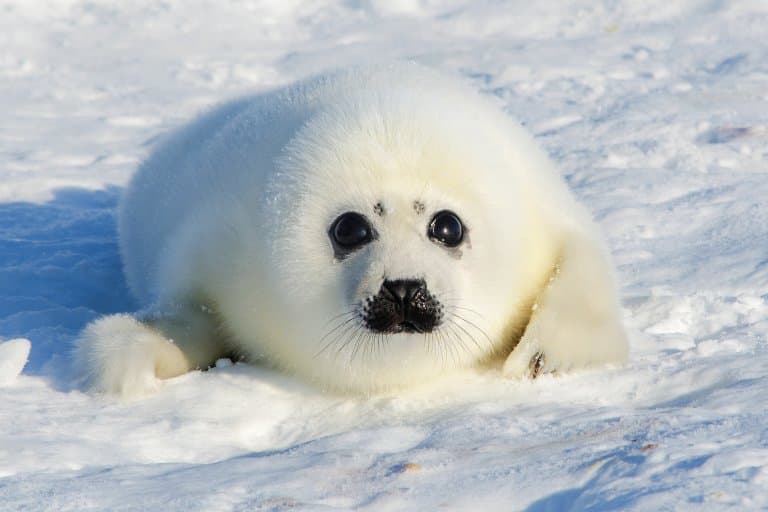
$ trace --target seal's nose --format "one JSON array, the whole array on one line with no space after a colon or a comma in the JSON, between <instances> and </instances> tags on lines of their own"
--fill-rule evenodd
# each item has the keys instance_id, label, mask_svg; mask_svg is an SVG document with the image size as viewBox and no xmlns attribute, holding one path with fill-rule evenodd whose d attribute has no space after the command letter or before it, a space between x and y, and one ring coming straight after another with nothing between
<instances>
[{"instance_id":1,"label":"seal's nose","mask_svg":"<svg viewBox=\"0 0 768 512\"><path fill-rule=\"evenodd\" d=\"M370 300L365 310L365 321L368 328L377 332L397 333L402 332L413 332L426 333L431 332L441 320L442 309L440 305L430 293L424 280L420 279L402 279L398 280L385 280L382 284L379 293Z\"/></svg>"},{"instance_id":2,"label":"seal's nose","mask_svg":"<svg viewBox=\"0 0 768 512\"><path fill-rule=\"evenodd\" d=\"M407 319L409 306L413 302L418 299L418 296L426 291L426 284L424 280L420 279L401 279L397 280L385 280L382 285L382 291L384 296L389 295L387 298L395 304L397 312Z\"/></svg>"}]
</instances>

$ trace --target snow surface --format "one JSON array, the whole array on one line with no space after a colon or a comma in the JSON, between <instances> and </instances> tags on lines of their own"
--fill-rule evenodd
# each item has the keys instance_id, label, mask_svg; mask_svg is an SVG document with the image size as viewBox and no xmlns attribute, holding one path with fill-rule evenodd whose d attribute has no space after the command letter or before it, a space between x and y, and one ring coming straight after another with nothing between
<instances>
[{"instance_id":1,"label":"snow surface","mask_svg":"<svg viewBox=\"0 0 768 512\"><path fill-rule=\"evenodd\" d=\"M13 383L21 373L27 361L31 347L29 340L23 339L15 339L4 342L0 342L0 387Z\"/></svg>"},{"instance_id":2,"label":"snow surface","mask_svg":"<svg viewBox=\"0 0 768 512\"><path fill-rule=\"evenodd\" d=\"M337 0L0 1L0 296L0 339L30 339L29 362L21 376L14 374L27 356L23 340L1 344L3 386L0 390L0 510L433 510L766 510L768 501L768 2L674 0L532 1ZM532 130L557 162L577 195L590 207L609 238L619 270L633 351L628 366L514 383L490 373L469 373L398 394L356 398L325 395L265 369L225 364L168 381L159 394L146 400L122 403L72 390L66 364L67 343L90 318L134 308L120 272L114 229L115 203L133 168L161 134L213 103L240 93L276 86L330 67L392 57L409 58L466 75Z\"/></svg>"}]
</instances>

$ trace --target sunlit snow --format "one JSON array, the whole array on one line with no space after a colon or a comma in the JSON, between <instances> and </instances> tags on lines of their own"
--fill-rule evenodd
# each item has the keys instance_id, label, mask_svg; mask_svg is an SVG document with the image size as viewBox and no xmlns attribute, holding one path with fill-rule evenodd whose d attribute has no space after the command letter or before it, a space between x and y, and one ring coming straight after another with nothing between
<instances>
[{"instance_id":1,"label":"sunlit snow","mask_svg":"<svg viewBox=\"0 0 768 512\"><path fill-rule=\"evenodd\" d=\"M765 510L768 506L768 2L762 1L624 0L537 2L480 0L148 1L0 1L0 374L0 510L447 510ZM410 391L370 397L343 397L323 394L278 373L241 364L220 366L167 381L156 396L128 403L82 393L73 387L66 360L69 343L86 322L102 314L135 310L120 271L114 220L120 189L160 135L222 99L287 83L329 67L403 57L464 75L534 133L606 233L618 266L632 351L629 365L521 382L505 380L493 372L463 374Z\"/></svg>"}]
</instances>

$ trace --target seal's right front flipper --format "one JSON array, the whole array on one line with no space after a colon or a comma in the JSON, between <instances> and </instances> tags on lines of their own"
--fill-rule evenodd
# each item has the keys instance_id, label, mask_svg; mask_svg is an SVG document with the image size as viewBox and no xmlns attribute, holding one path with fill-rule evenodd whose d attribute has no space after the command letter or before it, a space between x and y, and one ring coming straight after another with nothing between
<instances>
[{"instance_id":1,"label":"seal's right front flipper","mask_svg":"<svg viewBox=\"0 0 768 512\"><path fill-rule=\"evenodd\" d=\"M143 321L127 314L119 314L103 317L89 324L75 342L73 357L76 369L83 378L87 387L95 391L133 397L150 394L159 387L159 380L175 377L194 369L206 369L226 353L217 331L217 326L213 316L199 308L182 307L172 308L172 312L148 315Z\"/></svg>"},{"instance_id":2,"label":"seal's right front flipper","mask_svg":"<svg viewBox=\"0 0 768 512\"><path fill-rule=\"evenodd\" d=\"M86 327L75 342L73 353L75 368L83 378L87 387L95 391L131 397L146 395L156 390L159 385L158 379L170 378L188 372L191 368L189 361L180 348L167 338L157 329L127 314L117 314L98 319Z\"/></svg>"}]
</instances>

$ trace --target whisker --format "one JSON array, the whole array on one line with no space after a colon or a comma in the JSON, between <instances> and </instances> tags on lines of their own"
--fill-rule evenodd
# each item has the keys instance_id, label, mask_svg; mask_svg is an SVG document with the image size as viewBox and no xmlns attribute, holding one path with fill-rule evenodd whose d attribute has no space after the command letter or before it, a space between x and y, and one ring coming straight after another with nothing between
<instances>
[{"instance_id":1,"label":"whisker","mask_svg":"<svg viewBox=\"0 0 768 512\"><path fill-rule=\"evenodd\" d=\"M456 323L451 320L447 325L448 329L449 327L453 333L456 340L466 354L471 354L471 352L467 346L464 342L463 338L460 333L458 333L453 327L459 327ZM473 343L477 344L470 335L470 339L472 339ZM464 332L469 335L466 331Z\"/></svg>"},{"instance_id":2,"label":"whisker","mask_svg":"<svg viewBox=\"0 0 768 512\"><path fill-rule=\"evenodd\" d=\"M451 292L445 292L434 295L434 296L438 301L453 309L459 309L478 316L481 319L485 320L485 316L481 313L473 309L463 306L461 300L454 296L448 294Z\"/></svg>"},{"instance_id":3,"label":"whisker","mask_svg":"<svg viewBox=\"0 0 768 512\"><path fill-rule=\"evenodd\" d=\"M371 342L370 354L374 359L379 357L382 350L382 333L375 333L371 338L370 344Z\"/></svg>"},{"instance_id":4,"label":"whisker","mask_svg":"<svg viewBox=\"0 0 768 512\"><path fill-rule=\"evenodd\" d=\"M322 336L318 342L319 345L330 336L337 331L350 323L358 318L356 311L352 311L345 314L353 314L353 316L346 320L342 321L332 329ZM324 345L313 357L317 357L321 354L335 342L339 337L337 336Z\"/></svg>"},{"instance_id":5,"label":"whisker","mask_svg":"<svg viewBox=\"0 0 768 512\"><path fill-rule=\"evenodd\" d=\"M343 312L334 316L329 319L328 320L323 326L324 327L326 326L335 320L345 316L348 315L357 313L357 309L354 304L349 306L353 306L353 309Z\"/></svg>"},{"instance_id":6,"label":"whisker","mask_svg":"<svg viewBox=\"0 0 768 512\"><path fill-rule=\"evenodd\" d=\"M446 351L446 356L448 350L450 350L451 358L455 363L459 362L458 361L458 356L457 349L455 341L456 339L456 335L455 331L446 329L448 328L446 326L445 333L447 337L447 342L445 343ZM444 324L447 326L450 324Z\"/></svg>"},{"instance_id":7,"label":"whisker","mask_svg":"<svg viewBox=\"0 0 768 512\"><path fill-rule=\"evenodd\" d=\"M451 309L465 311L473 314L484 320L485 320L485 316L482 314L473 309L453 304L448 304Z\"/></svg>"},{"instance_id":8,"label":"whisker","mask_svg":"<svg viewBox=\"0 0 768 512\"><path fill-rule=\"evenodd\" d=\"M482 348L473 335L462 326L458 323L457 323L453 317L449 318L450 325L454 326L463 332L472 342L479 351L482 351Z\"/></svg>"},{"instance_id":9,"label":"whisker","mask_svg":"<svg viewBox=\"0 0 768 512\"><path fill-rule=\"evenodd\" d=\"M370 339L370 347L366 347L367 352L370 356L371 359L375 359L380 352L380 333L374 333Z\"/></svg>"},{"instance_id":10,"label":"whisker","mask_svg":"<svg viewBox=\"0 0 768 512\"><path fill-rule=\"evenodd\" d=\"M355 335L356 331L360 328L359 325L350 325L336 335L335 339L329 344L333 345L339 342L334 355L334 358L338 358L338 356L342 353L344 348L349 341L350 338Z\"/></svg>"},{"instance_id":11,"label":"whisker","mask_svg":"<svg viewBox=\"0 0 768 512\"><path fill-rule=\"evenodd\" d=\"M342 345L341 343L337 351L337 355L344 351L349 344L361 334L359 333L363 330L363 326L359 325L356 325L350 335Z\"/></svg>"},{"instance_id":12,"label":"whisker","mask_svg":"<svg viewBox=\"0 0 768 512\"><path fill-rule=\"evenodd\" d=\"M458 319L464 322L470 326L480 332L487 342L490 349L494 349L494 344L493 342L484 329L483 329L473 322L462 316L454 312L450 312L452 318ZM461 327L458 323L457 326Z\"/></svg>"},{"instance_id":13,"label":"whisker","mask_svg":"<svg viewBox=\"0 0 768 512\"><path fill-rule=\"evenodd\" d=\"M367 329L361 328L358 333L358 334L355 338L353 351L350 357L350 363L355 359L360 348L363 344L365 340L368 336L368 332Z\"/></svg>"},{"instance_id":14,"label":"whisker","mask_svg":"<svg viewBox=\"0 0 768 512\"><path fill-rule=\"evenodd\" d=\"M367 341L363 341L364 345L363 346L363 358L370 359L370 356L373 356L375 347L374 347L376 340L376 333L372 334L368 333Z\"/></svg>"},{"instance_id":15,"label":"whisker","mask_svg":"<svg viewBox=\"0 0 768 512\"><path fill-rule=\"evenodd\" d=\"M379 354L379 356L384 349L384 347L387 342L387 338L385 334L386 333L380 333L378 338L377 345L378 350Z\"/></svg>"},{"instance_id":16,"label":"whisker","mask_svg":"<svg viewBox=\"0 0 768 512\"><path fill-rule=\"evenodd\" d=\"M436 331L439 336L439 346L438 346L440 354L442 366L445 369L447 361L446 356L446 351L445 344L446 346L445 334L441 328L440 330Z\"/></svg>"}]
</instances>

